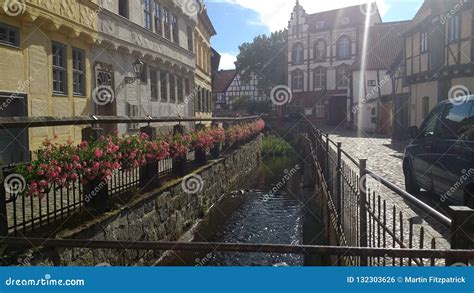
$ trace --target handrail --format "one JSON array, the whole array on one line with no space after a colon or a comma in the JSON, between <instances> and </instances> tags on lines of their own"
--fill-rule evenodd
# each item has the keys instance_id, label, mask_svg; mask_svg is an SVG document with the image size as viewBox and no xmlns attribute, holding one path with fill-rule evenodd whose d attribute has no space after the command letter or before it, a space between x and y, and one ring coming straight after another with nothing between
<instances>
[{"instance_id":1,"label":"handrail","mask_svg":"<svg viewBox=\"0 0 474 293\"><path fill-rule=\"evenodd\" d=\"M366 169L368 175L369 175L381 183L392 191L401 196L408 201L416 206L421 209L429 215L437 220L441 223L449 227L452 225L452 220L448 217L433 208L414 196L399 187L373 171ZM353 158L345 151L341 150L342 154L343 154L359 168L359 163ZM305 117L306 120L313 129L321 133L323 133L322 131L314 126L310 120Z\"/></svg>"},{"instance_id":2,"label":"handrail","mask_svg":"<svg viewBox=\"0 0 474 293\"><path fill-rule=\"evenodd\" d=\"M33 248L37 247L62 248L114 249L125 250L182 251L199 251L203 252L214 251L226 252L265 253L298 254L346 256L379 257L435 259L474 259L474 250L447 250L425 249L414 249L363 247L301 245L271 244L218 243L188 242L166 242L118 241L75 239L51 239L0 237L0 245L10 245L16 248Z\"/></svg>"},{"instance_id":3,"label":"handrail","mask_svg":"<svg viewBox=\"0 0 474 293\"><path fill-rule=\"evenodd\" d=\"M385 186L391 190L404 198L413 204L420 208L425 212L426 212L431 216L443 224L448 225L446 226L451 226L452 220L443 214L434 209L419 199L387 180L381 176L372 171L367 168L367 173L376 180L380 182Z\"/></svg>"},{"instance_id":4,"label":"handrail","mask_svg":"<svg viewBox=\"0 0 474 293\"><path fill-rule=\"evenodd\" d=\"M39 116L37 117L6 117L0 118L0 129L23 128L48 127L55 126L84 125L107 124L143 123L147 123L196 122L235 122L255 120L261 117L259 116L233 117L215 117L209 118L187 117L138 117L116 116L86 116L64 117L59 117Z\"/></svg>"}]
</instances>

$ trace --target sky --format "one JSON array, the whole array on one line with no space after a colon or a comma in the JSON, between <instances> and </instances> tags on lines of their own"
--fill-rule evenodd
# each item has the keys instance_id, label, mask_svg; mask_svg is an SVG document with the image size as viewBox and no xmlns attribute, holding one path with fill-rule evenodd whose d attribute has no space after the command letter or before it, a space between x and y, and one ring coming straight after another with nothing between
<instances>
[{"instance_id":1,"label":"sky","mask_svg":"<svg viewBox=\"0 0 474 293\"><path fill-rule=\"evenodd\" d=\"M250 42L257 36L286 28L295 4L296 0L204 0L207 7L208 13L218 34L211 39L212 46L222 55L220 69L233 69L234 65L235 59L239 52L239 46L245 42ZM384 22L404 20L412 19L422 4L423 0L372 0L377 2L382 18ZM300 3L308 14L366 3L368 0L300 0Z\"/></svg>"}]
</instances>

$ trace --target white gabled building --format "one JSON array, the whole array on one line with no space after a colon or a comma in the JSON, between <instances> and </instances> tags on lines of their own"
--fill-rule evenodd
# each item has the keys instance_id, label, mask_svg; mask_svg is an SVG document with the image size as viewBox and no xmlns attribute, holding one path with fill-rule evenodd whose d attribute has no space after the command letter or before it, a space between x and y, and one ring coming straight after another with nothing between
<instances>
[{"instance_id":1,"label":"white gabled building","mask_svg":"<svg viewBox=\"0 0 474 293\"><path fill-rule=\"evenodd\" d=\"M293 94L293 99L290 107L304 113L312 120L319 123L326 123L336 125L342 125L349 124L352 119L351 111L352 99L352 94L350 86L351 68L359 58L362 46L367 11L370 11L369 27L382 21L376 5L370 5L372 10L368 10L369 5L360 5L312 14L307 14L301 5L297 2L289 22L288 33L288 82Z\"/></svg>"}]
</instances>

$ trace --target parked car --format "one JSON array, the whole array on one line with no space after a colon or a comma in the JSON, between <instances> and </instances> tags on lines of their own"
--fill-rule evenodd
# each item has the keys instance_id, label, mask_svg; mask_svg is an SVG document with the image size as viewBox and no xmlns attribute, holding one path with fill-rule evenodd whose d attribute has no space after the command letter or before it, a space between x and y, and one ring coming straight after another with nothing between
<instances>
[{"instance_id":1,"label":"parked car","mask_svg":"<svg viewBox=\"0 0 474 293\"><path fill-rule=\"evenodd\" d=\"M438 105L428 116L420 128L410 127L410 136L413 140L410 145L406 148L403 165L406 189L410 194L415 195L422 189L426 190L439 197L440 202L448 202L460 205L467 205L474 209L474 95L460 98L455 102L445 101Z\"/></svg>"}]
</instances>

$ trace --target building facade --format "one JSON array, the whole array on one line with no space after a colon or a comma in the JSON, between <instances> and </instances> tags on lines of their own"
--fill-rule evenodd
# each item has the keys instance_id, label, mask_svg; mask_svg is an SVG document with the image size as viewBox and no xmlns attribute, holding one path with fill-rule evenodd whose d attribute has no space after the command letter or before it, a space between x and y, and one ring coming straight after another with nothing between
<instances>
[{"instance_id":1,"label":"building facade","mask_svg":"<svg viewBox=\"0 0 474 293\"><path fill-rule=\"evenodd\" d=\"M215 102L217 111L228 111L233 110L233 105L238 98L246 99L252 102L266 102L270 100L268 93L259 87L259 77L255 74L250 75L250 80L244 80L236 70L221 70L216 75L216 80L217 86L214 88L213 95Z\"/></svg>"},{"instance_id":2,"label":"building facade","mask_svg":"<svg viewBox=\"0 0 474 293\"><path fill-rule=\"evenodd\" d=\"M404 62L398 58L403 52L403 37L400 32L405 31L410 22L405 20L402 22L392 22L375 24L370 27L367 43L367 49L362 55L365 59L360 58L351 69L352 74L351 79L351 90L353 97L352 114L354 117L354 126L363 132L384 134L391 135L394 131L393 117L395 113L393 96L395 79L391 75L391 65L397 66L396 62L400 63Z\"/></svg>"},{"instance_id":3,"label":"building facade","mask_svg":"<svg viewBox=\"0 0 474 293\"><path fill-rule=\"evenodd\" d=\"M173 117L181 116L186 117L194 116L194 103L188 101L186 97L192 95L194 86L194 72L196 64L193 48L194 33L197 22L197 11L189 11L182 1L160 0L151 0L137 1L121 0L117 1L101 0L102 9L98 16L98 28L99 32L97 45L93 49L93 66L92 70L94 90L92 96L95 103L93 112L98 115L138 116ZM132 133L137 131L141 125L135 124L117 125L117 130L122 133ZM141 73L136 73L136 63L143 63ZM109 131L115 130L115 126L104 126ZM163 127L163 124L153 126Z\"/></svg>"},{"instance_id":4,"label":"building facade","mask_svg":"<svg viewBox=\"0 0 474 293\"><path fill-rule=\"evenodd\" d=\"M409 121L411 125L420 126L423 121L438 103L449 98L455 99L462 95L474 92L474 65L472 61L474 56L473 31L474 23L473 14L474 0L432 0L424 2L405 34L405 79L409 88L410 98L408 105Z\"/></svg>"},{"instance_id":5,"label":"building facade","mask_svg":"<svg viewBox=\"0 0 474 293\"><path fill-rule=\"evenodd\" d=\"M0 4L0 95L2 111L0 111L2 117L35 116L82 116L91 114L91 105L90 94L91 90L92 46L97 40L97 14L100 8L94 1L63 0L60 5L54 1L40 1L36 0L16 1L9 5L2 0ZM0 131L0 161L4 163L17 162L25 159L29 151L39 148L45 139L57 136L57 142L65 142L69 139L79 142L81 138L81 128L73 126L7 130Z\"/></svg>"},{"instance_id":6,"label":"building facade","mask_svg":"<svg viewBox=\"0 0 474 293\"><path fill-rule=\"evenodd\" d=\"M370 26L382 22L376 5L371 5L369 10L368 5L355 6L308 15L298 1L289 21L288 34L288 84L293 94L292 102L289 107L304 113L314 121L336 125L343 125L349 123L352 118L350 108L352 104L352 95L350 86L351 68L359 58L363 39L365 23L369 14L368 25Z\"/></svg>"},{"instance_id":7,"label":"building facade","mask_svg":"<svg viewBox=\"0 0 474 293\"><path fill-rule=\"evenodd\" d=\"M211 56L212 58L211 38L217 34L207 14L207 9L203 5L204 9L198 14L198 24L196 27L194 35L194 49L196 57L195 86L194 105L196 117L207 118L212 117L213 102L212 101L212 75ZM211 124L210 121L204 124Z\"/></svg>"}]
</instances>

